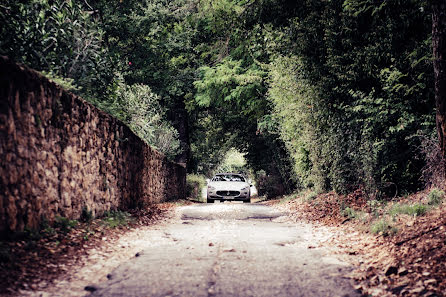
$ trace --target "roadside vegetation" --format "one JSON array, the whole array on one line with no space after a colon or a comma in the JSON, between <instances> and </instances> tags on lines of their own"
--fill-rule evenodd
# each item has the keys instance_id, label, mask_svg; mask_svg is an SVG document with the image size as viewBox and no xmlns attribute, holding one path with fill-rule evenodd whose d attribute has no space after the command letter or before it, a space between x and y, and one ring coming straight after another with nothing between
<instances>
[{"instance_id":1,"label":"roadside vegetation","mask_svg":"<svg viewBox=\"0 0 446 297\"><path fill-rule=\"evenodd\" d=\"M52 1L42 0L16 1L7 0L0 5L0 53L37 70L66 89L79 95L86 100L125 123L140 138L172 159L181 152L178 132L167 118L166 105L162 105L163 98L158 95L144 82L128 78L133 64L125 54L116 52L111 45L112 36L107 32L107 26L92 7L86 2L59 0Z\"/></svg>"},{"instance_id":2,"label":"roadside vegetation","mask_svg":"<svg viewBox=\"0 0 446 297\"><path fill-rule=\"evenodd\" d=\"M359 190L347 195L339 195L334 192L319 194L309 191L305 191L285 196L277 201L279 205L304 205L307 210L303 216L309 219L324 220L328 223L335 224L351 222L362 231L378 235L385 236L394 235L398 233L401 225L416 220L416 218L428 215L433 211L444 208L444 201L446 201L445 191L436 188L430 190L418 192L414 194L403 197L399 197L389 200L368 200L366 195L363 191ZM325 216L324 212L329 212L331 215Z\"/></svg>"},{"instance_id":3,"label":"roadside vegetation","mask_svg":"<svg viewBox=\"0 0 446 297\"><path fill-rule=\"evenodd\" d=\"M328 2L309 0L295 2L282 0L247 1L243 0L182 0L112 1L34 0L20 1L6 0L0 7L0 53L40 71L127 124L138 136L176 161L187 163L189 173L210 176L220 166L228 151L234 149L242 154L253 177L259 184L259 191L269 198L307 189L317 192L335 191L344 195L360 188L373 200L417 191L424 188L419 176L430 173L423 171L427 162L440 164L441 154L430 153L438 149L435 118L434 75L432 68L432 7L422 0L378 3L374 1L345 0Z\"/></svg>"},{"instance_id":4,"label":"roadside vegetation","mask_svg":"<svg viewBox=\"0 0 446 297\"><path fill-rule=\"evenodd\" d=\"M219 164L214 171L214 173L222 173L226 172L229 173L241 173L248 177L251 174L250 169L247 165L246 158L245 160L245 155L236 149L232 148L225 153L223 158Z\"/></svg>"},{"instance_id":5,"label":"roadside vegetation","mask_svg":"<svg viewBox=\"0 0 446 297\"><path fill-rule=\"evenodd\" d=\"M207 184L206 181L206 177L202 175L190 174L189 173L186 177L186 192L187 198L200 202L206 202L206 199L202 194L203 189L205 188Z\"/></svg>"}]
</instances>

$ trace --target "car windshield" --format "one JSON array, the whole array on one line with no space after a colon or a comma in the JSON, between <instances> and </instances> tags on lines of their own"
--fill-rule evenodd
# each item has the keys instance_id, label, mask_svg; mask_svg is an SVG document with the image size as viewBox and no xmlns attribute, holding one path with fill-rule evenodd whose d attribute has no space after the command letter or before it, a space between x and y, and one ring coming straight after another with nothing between
<instances>
[{"instance_id":1,"label":"car windshield","mask_svg":"<svg viewBox=\"0 0 446 297\"><path fill-rule=\"evenodd\" d=\"M241 182L245 182L245 180L242 176L238 175L228 174L220 174L222 175L217 175L211 180L214 181L226 181Z\"/></svg>"}]
</instances>

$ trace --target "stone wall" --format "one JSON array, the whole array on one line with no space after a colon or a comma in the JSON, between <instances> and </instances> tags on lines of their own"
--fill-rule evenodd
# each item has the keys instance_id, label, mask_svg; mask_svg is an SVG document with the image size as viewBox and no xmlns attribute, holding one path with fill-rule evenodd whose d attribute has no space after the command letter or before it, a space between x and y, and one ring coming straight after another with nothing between
<instances>
[{"instance_id":1,"label":"stone wall","mask_svg":"<svg viewBox=\"0 0 446 297\"><path fill-rule=\"evenodd\" d=\"M185 167L168 161L162 154L149 147L136 136L121 122L74 95L64 90L35 71L14 63L4 57L0 57L0 232L22 230L26 226L36 229L43 218L52 222L57 215L74 219L79 218L84 208L92 211L94 215L99 215L110 209L120 209L124 210L168 200L185 197Z\"/></svg>"}]
</instances>

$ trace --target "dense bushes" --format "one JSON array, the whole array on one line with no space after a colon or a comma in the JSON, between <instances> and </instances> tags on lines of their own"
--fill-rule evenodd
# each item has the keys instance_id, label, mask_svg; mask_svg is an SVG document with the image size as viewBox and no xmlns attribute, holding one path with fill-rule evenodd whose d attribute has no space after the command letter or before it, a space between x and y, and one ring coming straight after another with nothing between
<instances>
[{"instance_id":1,"label":"dense bushes","mask_svg":"<svg viewBox=\"0 0 446 297\"><path fill-rule=\"evenodd\" d=\"M121 81L116 89L115 94L110 98L114 99L96 103L99 107L120 119L132 129L136 135L155 148L164 153L168 157L172 159L180 150L179 146L178 133L166 119L166 113L165 108L161 106L159 96L153 93L149 86L141 84L127 85Z\"/></svg>"},{"instance_id":2,"label":"dense bushes","mask_svg":"<svg viewBox=\"0 0 446 297\"><path fill-rule=\"evenodd\" d=\"M249 165L255 167L255 172L263 170L262 183L271 189L285 184L288 190L296 185L301 188L311 188L318 192L332 190L343 193L359 188L364 189L371 200L417 190L421 187L420 173L424 167L424 175L432 175L423 159L417 157L423 137L431 135L435 129L433 85L433 74L431 62L431 13L423 0L377 3L373 1L339 0L326 2L309 0L293 3L282 0L262 0L249 5L221 0L217 4L200 7L207 16L196 15L197 23L207 25L199 28L213 37L202 39L208 47L199 47L208 58L200 69L199 76L194 84L196 88L195 101L190 101L192 105L208 108L208 115L212 120L220 122L223 130L210 130L245 153ZM217 56L214 48L223 48ZM256 130L251 128L255 122ZM210 30L217 27L222 30Z\"/></svg>"},{"instance_id":3,"label":"dense bushes","mask_svg":"<svg viewBox=\"0 0 446 297\"><path fill-rule=\"evenodd\" d=\"M178 137L178 133L166 118L165 107L160 106L161 98L152 92L151 88L143 84L135 84L129 85L124 78L123 74L128 66L118 54L112 54L113 47L106 40L104 25L89 5L70 0L57 0L53 1L41 0L13 1L8 0L0 5L0 53L40 71L67 89L78 94L100 108L123 121L143 140L165 154L170 158L174 158L180 151Z\"/></svg>"},{"instance_id":4,"label":"dense bushes","mask_svg":"<svg viewBox=\"0 0 446 297\"><path fill-rule=\"evenodd\" d=\"M204 175L188 174L186 177L186 193L187 197L198 201L204 201L204 200L202 196L202 191L206 186L206 181Z\"/></svg>"},{"instance_id":5,"label":"dense bushes","mask_svg":"<svg viewBox=\"0 0 446 297\"><path fill-rule=\"evenodd\" d=\"M334 190L343 193L362 186L371 198L396 195L402 191L412 191L421 187L420 172L424 162L417 159L417 150L421 143L420 136L430 135L435 128L430 40L430 14L422 1L414 1L381 5L353 0L321 3L317 6L311 6L309 1L304 4L299 19L280 29L291 33L290 40L294 55L277 54L269 65L269 84L268 97L274 108L272 115L277 123L277 130L285 144L294 164L294 171L298 177L301 187L314 187L318 190Z\"/></svg>"},{"instance_id":6,"label":"dense bushes","mask_svg":"<svg viewBox=\"0 0 446 297\"><path fill-rule=\"evenodd\" d=\"M19 2L9 0L0 6L0 21L6 25L0 28L0 52L56 77L73 79L67 84L76 92L126 122L138 135L170 156L178 154L180 145L186 155L190 146L189 171L210 174L221 164L225 152L234 147L244 154L249 168L254 172L265 172L259 177L273 195L290 191L295 187L312 189L317 192L331 190L343 193L362 187L372 200L422 188L421 174L426 186L437 185L444 177L444 167L432 141L435 128L431 35L432 23L430 7L425 0L399 1L346 0L318 1L261 0L257 1L203 0L96 1L91 3L60 0L30 0ZM167 114L178 130L178 135L163 118Z\"/></svg>"},{"instance_id":7,"label":"dense bushes","mask_svg":"<svg viewBox=\"0 0 446 297\"><path fill-rule=\"evenodd\" d=\"M46 71L57 77L72 79L77 87L77 92L87 99L105 99L109 94L110 86L114 76L115 64L104 43L104 33L97 19L77 1L67 0L32 0L18 1L9 0L1 2L0 11L0 53L16 61L21 62L39 71Z\"/></svg>"}]
</instances>

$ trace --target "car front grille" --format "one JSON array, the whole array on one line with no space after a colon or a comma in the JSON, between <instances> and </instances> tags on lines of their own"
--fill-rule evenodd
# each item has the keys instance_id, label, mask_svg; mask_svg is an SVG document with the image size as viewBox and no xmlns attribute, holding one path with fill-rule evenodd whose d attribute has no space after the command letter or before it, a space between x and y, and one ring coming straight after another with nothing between
<instances>
[{"instance_id":1,"label":"car front grille","mask_svg":"<svg viewBox=\"0 0 446 297\"><path fill-rule=\"evenodd\" d=\"M224 196L239 196L240 194L240 192L238 191L216 191L217 195Z\"/></svg>"}]
</instances>

